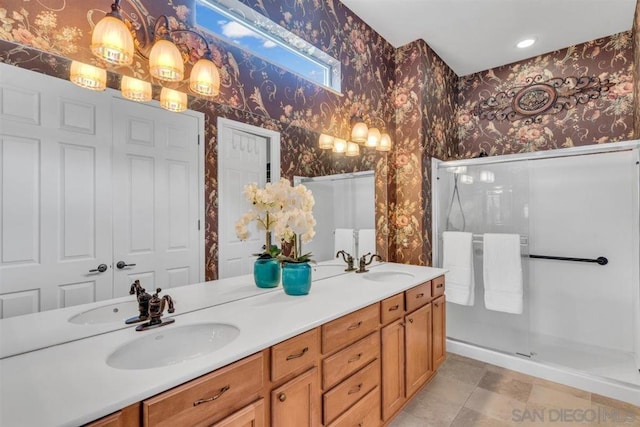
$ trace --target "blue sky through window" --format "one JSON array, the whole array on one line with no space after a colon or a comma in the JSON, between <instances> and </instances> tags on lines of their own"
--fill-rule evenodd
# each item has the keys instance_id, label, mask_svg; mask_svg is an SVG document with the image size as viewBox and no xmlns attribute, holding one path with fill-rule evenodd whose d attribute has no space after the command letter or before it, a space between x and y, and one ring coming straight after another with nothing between
<instances>
[{"instance_id":1,"label":"blue sky through window","mask_svg":"<svg viewBox=\"0 0 640 427\"><path fill-rule=\"evenodd\" d=\"M210 4L203 0L197 0L196 5L196 24L207 32L240 47L269 61L293 72L319 85L331 87L331 67L317 60L298 51L292 46L285 46L284 42L260 32L250 24L230 14L225 13L214 4Z\"/></svg>"}]
</instances>

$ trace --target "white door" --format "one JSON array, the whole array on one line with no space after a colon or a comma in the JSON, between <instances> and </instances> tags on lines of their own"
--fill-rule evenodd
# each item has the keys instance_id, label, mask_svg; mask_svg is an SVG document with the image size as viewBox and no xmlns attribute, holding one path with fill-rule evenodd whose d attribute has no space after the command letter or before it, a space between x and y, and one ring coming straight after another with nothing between
<instances>
[{"instance_id":1,"label":"white door","mask_svg":"<svg viewBox=\"0 0 640 427\"><path fill-rule=\"evenodd\" d=\"M186 114L178 114L147 105L143 105L121 99L114 99L113 107L114 205L114 297L126 295L133 280L139 279L148 292L159 287L164 289L202 281L200 261L201 250L199 224L199 164L198 117Z\"/></svg>"},{"instance_id":2,"label":"white door","mask_svg":"<svg viewBox=\"0 0 640 427\"><path fill-rule=\"evenodd\" d=\"M110 187L111 165L110 153L111 127L108 97L76 87L68 82L0 63L0 318L87 303L111 297L112 288L111 193ZM108 267L104 272L96 271L100 264Z\"/></svg>"},{"instance_id":3,"label":"white door","mask_svg":"<svg viewBox=\"0 0 640 427\"><path fill-rule=\"evenodd\" d=\"M218 118L218 155L219 213L219 279L252 273L255 258L252 254L260 253L265 242L265 234L256 230L255 223L251 225L249 238L245 241L240 241L235 234L235 224L250 207L243 194L244 184L255 182L260 186L264 186L267 181L267 165L271 171L270 181L274 182L280 179L280 142L279 133L241 123Z\"/></svg>"}]
</instances>

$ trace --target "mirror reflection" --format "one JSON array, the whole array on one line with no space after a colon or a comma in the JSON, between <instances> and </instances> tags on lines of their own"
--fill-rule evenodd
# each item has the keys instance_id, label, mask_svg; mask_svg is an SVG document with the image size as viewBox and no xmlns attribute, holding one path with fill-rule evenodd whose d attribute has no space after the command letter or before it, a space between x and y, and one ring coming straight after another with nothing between
<instances>
[{"instance_id":1,"label":"mirror reflection","mask_svg":"<svg viewBox=\"0 0 640 427\"><path fill-rule=\"evenodd\" d=\"M133 307L135 298L128 293L134 279L152 289L159 287L170 293L172 288L218 278L218 217L228 210L216 199L219 182L209 177L206 140L218 136L218 146L226 142L215 127L205 126L206 114L191 110L177 115L159 108L158 103L138 104L121 98L117 91L95 92L80 89L67 81L0 63L0 82L5 108L0 119L2 134L0 157L3 173L2 198L2 244L0 248L0 330L5 344L1 357L106 332L126 326L109 320L120 310ZM347 187L347 177L362 183L350 189L333 189L332 201L321 201L318 206L338 206L353 202L359 210L357 215L369 218L362 224L349 224L334 217L327 230L317 227L317 237L333 236L336 228L373 229L375 221L373 171L339 178L304 182L320 194L330 181ZM177 301L176 314L266 292L231 275L226 279L215 282L217 293L200 298L198 304L185 305ZM335 165L310 168L308 164L292 170L292 161L282 165L281 172L291 178L295 172L324 173L353 169L343 159L328 157ZM68 333L55 333L43 326L47 319L67 319L75 317L74 330ZM335 259L334 244L326 246L319 241L310 243L309 250L316 251L318 260ZM25 328L42 329L27 342L21 339ZM292 155L289 145L282 143L280 156L286 160ZM8 343L23 342L13 350ZM307 139L317 141L315 134Z\"/></svg>"}]
</instances>

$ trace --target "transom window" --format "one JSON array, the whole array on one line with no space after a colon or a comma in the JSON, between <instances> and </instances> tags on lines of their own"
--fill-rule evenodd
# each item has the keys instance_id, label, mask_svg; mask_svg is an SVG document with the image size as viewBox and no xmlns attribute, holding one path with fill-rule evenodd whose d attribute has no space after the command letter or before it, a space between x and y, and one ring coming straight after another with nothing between
<instances>
[{"instance_id":1,"label":"transom window","mask_svg":"<svg viewBox=\"0 0 640 427\"><path fill-rule=\"evenodd\" d=\"M340 93L340 62L281 26L236 0L197 0L195 12L196 25L204 32L237 46L253 54L290 71L310 81L336 91Z\"/></svg>"}]
</instances>

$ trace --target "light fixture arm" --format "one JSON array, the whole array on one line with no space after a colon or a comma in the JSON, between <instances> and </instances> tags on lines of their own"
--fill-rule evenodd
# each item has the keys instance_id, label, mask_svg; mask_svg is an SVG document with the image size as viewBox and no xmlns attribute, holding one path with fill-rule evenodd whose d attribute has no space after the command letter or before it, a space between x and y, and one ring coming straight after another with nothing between
<instances>
[{"instance_id":1,"label":"light fixture arm","mask_svg":"<svg viewBox=\"0 0 640 427\"><path fill-rule=\"evenodd\" d=\"M105 15L109 16L112 16L123 21L124 23L124 20L121 14L120 0L114 0L114 2L111 6L111 12L110 12Z\"/></svg>"}]
</instances>

